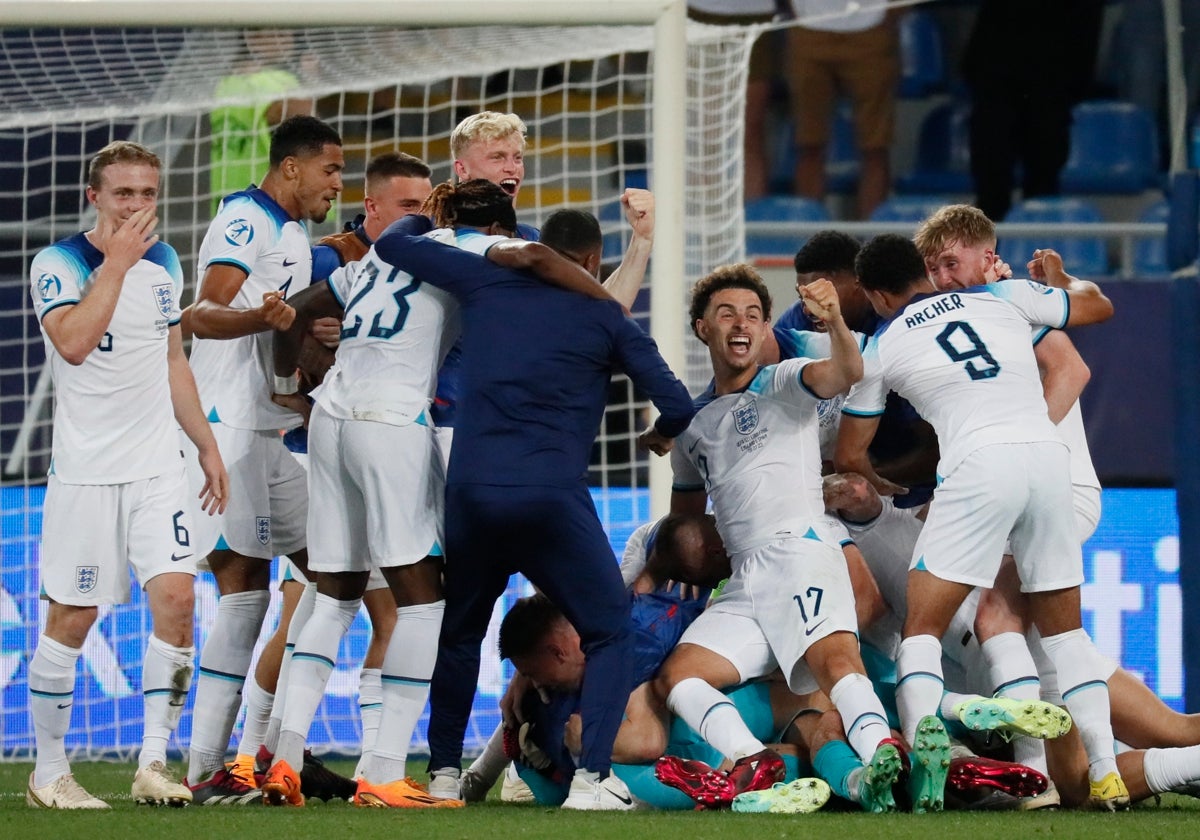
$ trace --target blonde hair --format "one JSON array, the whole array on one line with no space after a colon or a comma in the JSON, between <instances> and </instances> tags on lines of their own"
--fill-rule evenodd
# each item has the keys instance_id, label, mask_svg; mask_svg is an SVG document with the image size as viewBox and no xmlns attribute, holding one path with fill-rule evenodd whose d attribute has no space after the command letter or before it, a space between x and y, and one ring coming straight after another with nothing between
<instances>
[{"instance_id":1,"label":"blonde hair","mask_svg":"<svg viewBox=\"0 0 1200 840\"><path fill-rule=\"evenodd\" d=\"M967 246L996 245L995 224L978 208L964 204L943 206L919 226L912 240L924 258L933 259L955 243Z\"/></svg>"},{"instance_id":2,"label":"blonde hair","mask_svg":"<svg viewBox=\"0 0 1200 840\"><path fill-rule=\"evenodd\" d=\"M502 140L514 134L520 135L522 148L524 147L527 128L524 122L516 115L511 113L505 114L493 111L484 111L461 120L453 131L450 139L451 155L454 160L461 158L467 147L480 140Z\"/></svg>"},{"instance_id":3,"label":"blonde hair","mask_svg":"<svg viewBox=\"0 0 1200 840\"><path fill-rule=\"evenodd\" d=\"M91 160L88 171L87 186L96 191L102 188L103 171L109 166L122 163L148 165L161 172L161 162L157 155L144 146L130 141L114 141L102 148Z\"/></svg>"}]
</instances>

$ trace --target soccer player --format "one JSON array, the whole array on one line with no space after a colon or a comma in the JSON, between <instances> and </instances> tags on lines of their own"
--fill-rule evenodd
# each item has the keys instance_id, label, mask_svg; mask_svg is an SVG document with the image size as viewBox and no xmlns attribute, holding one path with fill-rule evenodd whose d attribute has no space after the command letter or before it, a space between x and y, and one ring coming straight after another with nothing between
<instances>
[{"instance_id":1,"label":"soccer player","mask_svg":"<svg viewBox=\"0 0 1200 840\"><path fill-rule=\"evenodd\" d=\"M216 443L205 419L183 349L179 305L183 280L177 253L155 234L161 163L149 149L123 140L104 147L90 162L85 196L97 212L96 226L41 250L31 262L32 295L56 391L53 456L45 502L40 572L43 597L50 601L45 628L29 665L30 708L35 730L36 764L25 795L29 806L60 809L104 809L110 806L89 794L72 776L64 748L73 702L76 662L101 605L127 602L131 568L145 592L154 625L143 660L144 735L131 794L137 803L187 805L193 794L166 769L166 750L189 691L193 669L194 580L197 550L177 429L181 427L197 448L202 476L199 507L211 515L225 510L230 484Z\"/></svg>"},{"instance_id":2,"label":"soccer player","mask_svg":"<svg viewBox=\"0 0 1200 840\"><path fill-rule=\"evenodd\" d=\"M1059 288L1012 280L960 292L934 294L922 256L910 240L886 234L865 245L857 260L859 280L877 312L888 321L866 346L867 377L845 404L835 459L837 470L858 472L881 488L866 454L888 389L899 391L935 427L941 447L940 483L913 556L907 583L908 613L897 663L897 702L906 738L915 736L918 721L936 710L943 693L940 640L955 611L974 586L992 586L1007 537L1048 654L1056 666L1069 712L1083 733L1090 764L1093 804L1099 808L1126 808L1130 801L1114 760L1108 696L1096 650L1081 627L1079 586L1082 581L1082 558L1071 511L1069 454L1048 417L1029 335L1030 323L1058 327L1102 321L1112 315L1112 305L1095 284L1063 277L1053 279ZM942 791L930 789L929 809L940 809Z\"/></svg>"},{"instance_id":3,"label":"soccer player","mask_svg":"<svg viewBox=\"0 0 1200 840\"><path fill-rule=\"evenodd\" d=\"M480 648L494 604L513 572L522 572L561 608L580 633L587 661L582 701L584 755L564 808L625 809L633 804L622 782L608 774L613 742L630 689L628 600L585 482L589 456L614 370L624 370L662 411L657 427L669 438L685 427L693 412L687 392L662 360L651 340L611 302L589 303L501 268L468 276L443 269L437 242L408 236L387 249L384 259L426 282L442 285L460 299L463 322L463 391L460 420L451 453L446 498L446 609L431 690L431 792L458 798L462 742L478 675Z\"/></svg>"},{"instance_id":4,"label":"soccer player","mask_svg":"<svg viewBox=\"0 0 1200 840\"><path fill-rule=\"evenodd\" d=\"M201 657L187 779L196 800L210 804L242 804L259 800L261 793L228 774L223 764L249 663L269 602L270 559L285 554L303 571L307 565L305 530L307 499L305 471L285 448L278 430L300 425L301 417L271 401L273 376L269 358L270 329L289 327L296 314L285 298L310 284L312 259L306 223L323 221L341 190L344 161L340 137L332 127L310 116L296 116L283 121L272 135L270 168L260 187L229 196L210 225L199 252L200 281L189 321L194 336L192 362L204 408L222 451L231 465L232 502L219 522L220 533L208 537L205 549L220 592L217 614ZM296 390L295 382L275 382L274 391Z\"/></svg>"},{"instance_id":5,"label":"soccer player","mask_svg":"<svg viewBox=\"0 0 1200 840\"><path fill-rule=\"evenodd\" d=\"M722 266L695 284L689 313L696 336L709 347L715 384L697 400L697 416L670 451L675 475L671 511L702 514L710 497L734 570L719 599L689 629L656 678L655 689L667 706L735 764L729 775L737 779L738 791L770 787L784 770L780 757L755 737L719 689L763 675L779 666L791 690L799 695L821 688L849 723L847 739L859 756L871 763L882 796L890 800L890 787L900 771L901 759L858 652L854 599L846 563L836 542L823 532L817 402L845 392L861 376L862 364L857 341L841 317L837 293L826 279L801 288L806 307L829 327L829 359L793 359L760 369L758 359L769 328L771 298L759 275L748 265ZM641 440L656 452L666 448L651 429ZM912 740L921 758L928 758L925 741Z\"/></svg>"}]
</instances>

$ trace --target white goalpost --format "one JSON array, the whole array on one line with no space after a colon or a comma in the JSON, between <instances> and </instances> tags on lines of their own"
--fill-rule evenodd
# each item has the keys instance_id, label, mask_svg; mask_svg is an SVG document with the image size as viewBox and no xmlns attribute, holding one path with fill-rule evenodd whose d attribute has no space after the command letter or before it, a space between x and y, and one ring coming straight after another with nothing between
<instances>
[{"instance_id":1,"label":"white goalpost","mask_svg":"<svg viewBox=\"0 0 1200 840\"><path fill-rule=\"evenodd\" d=\"M616 199L625 186L649 186L657 195L656 234L651 269L634 314L654 336L669 363L695 391L708 381L707 355L685 329L687 288L712 267L743 257L742 168L744 91L749 52L758 28L704 26L686 21L684 0L421 0L365 0L343 5L320 0L39 0L0 0L0 415L0 465L4 468L0 625L6 645L0 660L0 757L27 757L33 746L22 648L32 649L41 617L36 577L41 501L49 455L52 389L43 371L44 349L29 300L27 263L38 250L89 225L82 193L86 160L111 139L132 139L152 147L164 161L159 232L180 254L191 295L196 252L212 212L212 110L258 104L253 98L218 97L216 84L246 61L245 29L266 26L289 33L292 53L278 58L296 78L287 96L314 100L317 114L342 133L347 157L346 189L332 219L312 234L331 233L361 210L363 167L371 156L390 149L411 152L431 164L437 181L450 177L448 134L461 117L485 109L516 112L530 128L518 217L535 224L564 205L590 210L602 220L606 260L617 261L629 236ZM75 719L68 746L78 756L129 756L140 738L140 660L149 622L139 595L106 613L85 654L76 694L86 725ZM633 440L653 414L624 377L617 377L593 459L593 496L615 546L644 520L666 510L671 476L666 461L637 452ZM320 750L352 753L357 744L356 672L369 631L360 617L344 645L312 738ZM495 722L495 702L505 677L489 634L469 749L479 746ZM202 644L215 604L215 585L203 576L197 579L197 643ZM496 614L525 591L519 583L507 593ZM188 742L190 708L181 726L178 746Z\"/></svg>"}]
</instances>

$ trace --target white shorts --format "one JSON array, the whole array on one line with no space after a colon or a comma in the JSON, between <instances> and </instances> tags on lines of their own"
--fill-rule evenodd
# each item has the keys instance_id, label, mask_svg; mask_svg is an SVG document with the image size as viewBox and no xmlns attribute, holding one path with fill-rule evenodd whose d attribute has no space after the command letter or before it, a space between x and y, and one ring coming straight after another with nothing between
<instances>
[{"instance_id":1,"label":"white shorts","mask_svg":"<svg viewBox=\"0 0 1200 840\"><path fill-rule=\"evenodd\" d=\"M1083 584L1082 550L1078 541L1069 473L1069 452L1062 443L1039 443L990 445L971 452L937 488L909 568L924 569L943 579L987 588L993 585L1005 548L1006 538L1010 541L1024 592L1051 591Z\"/></svg>"},{"instance_id":2,"label":"white shorts","mask_svg":"<svg viewBox=\"0 0 1200 840\"><path fill-rule=\"evenodd\" d=\"M278 431L237 429L222 423L212 423L211 427L230 478L230 496L225 513L212 517L199 513L199 502L196 497L205 480L195 457L195 448L188 448L189 489L193 503L194 519L202 524L202 557L214 549L230 549L244 556L269 560L278 555L289 555L304 548L308 501L306 475L303 467L286 447Z\"/></svg>"},{"instance_id":3,"label":"white shorts","mask_svg":"<svg viewBox=\"0 0 1200 840\"><path fill-rule=\"evenodd\" d=\"M1080 485L1072 485L1077 536L1081 545L1087 542L1095 531L1101 518L1102 508L1102 488Z\"/></svg>"},{"instance_id":4,"label":"white shorts","mask_svg":"<svg viewBox=\"0 0 1200 840\"><path fill-rule=\"evenodd\" d=\"M42 544L40 558L41 589L43 596L65 605L92 606L125 603L130 599L130 569L142 587L159 574L174 572L196 575L196 556L184 468L180 466L173 472L153 478L115 485L75 485L62 483L53 474L49 477L43 512Z\"/></svg>"},{"instance_id":5,"label":"white shorts","mask_svg":"<svg viewBox=\"0 0 1200 840\"><path fill-rule=\"evenodd\" d=\"M418 424L399 426L377 422L334 418L317 405L313 411L309 427L311 497L320 501L309 510L309 569L324 572L369 571L373 565L392 567L412 564L430 555L441 553L441 528L445 481L441 457L434 443L432 428Z\"/></svg>"},{"instance_id":6,"label":"white shorts","mask_svg":"<svg viewBox=\"0 0 1200 840\"><path fill-rule=\"evenodd\" d=\"M855 603L843 551L817 540L795 537L777 541L733 558L734 570L720 596L685 631L679 643L697 644L722 656L737 668L742 682L781 668L793 693L804 694L820 687L802 660L810 645L838 631L856 633Z\"/></svg>"}]
</instances>

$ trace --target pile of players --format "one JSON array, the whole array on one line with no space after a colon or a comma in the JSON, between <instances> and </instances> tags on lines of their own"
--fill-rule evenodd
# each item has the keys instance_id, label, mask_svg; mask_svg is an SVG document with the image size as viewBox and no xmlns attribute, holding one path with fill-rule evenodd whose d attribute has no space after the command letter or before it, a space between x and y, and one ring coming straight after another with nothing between
<instances>
[{"instance_id":1,"label":"pile of players","mask_svg":"<svg viewBox=\"0 0 1200 840\"><path fill-rule=\"evenodd\" d=\"M152 804L303 804L305 796L339 796L369 807L458 807L485 794L510 762L504 788L580 810L690 805L756 810L813 810L833 793L870 811L940 810L949 799L977 807L1079 805L1108 810L1200 778L1199 731L1096 652L1080 625L1081 544L1099 519L1099 494L1076 405L1088 372L1059 328L1107 319L1113 308L1095 284L1071 278L1054 252L1036 252L1026 280L1006 280L990 221L969 207L945 207L910 241L890 235L860 244L835 232L816 237L796 256L799 300L771 327L771 297L750 266L721 266L694 287L690 320L713 361L713 385L694 401L627 313L643 281L654 230L654 197L638 189L621 196L634 235L620 267L600 285L600 226L578 210L551 215L540 234L515 220L526 128L516 116L486 112L464 120L451 137L456 182L433 189L426 165L403 154L381 155L367 167L364 212L344 233L311 246L306 223L323 221L342 187L343 156L337 131L312 117L291 117L276 129L263 182L225 198L201 246L194 304L184 313L178 257L154 235L160 162L143 146L115 142L93 159L87 189L97 227L44 249L31 264L32 292L56 386L54 461L44 515L42 581L51 609L28 674L38 753L26 800L38 808L108 808L75 781L64 754L78 654L101 605L127 600L130 566L145 589L154 621L143 670L146 728L132 798ZM626 373L661 413L641 442L673 460L672 516L640 532L619 571L586 489L587 463L614 371ZM304 748L343 634L366 603L375 633L361 676L364 752L353 781L335 776ZM500 646L520 671L505 700L506 723L465 773L461 751L492 606L515 571L541 591L505 617ZM193 681L193 578L199 561L215 574L221 601L200 658L186 782L171 777L165 751ZM246 681L269 601L270 559L280 554L291 560L283 621ZM407 749L427 699L431 702L429 787L408 777ZM950 739L979 731L1012 739L1012 764L976 755ZM225 756L245 688L246 719L235 760ZM1144 751L1114 754L1113 736Z\"/></svg>"}]
</instances>

